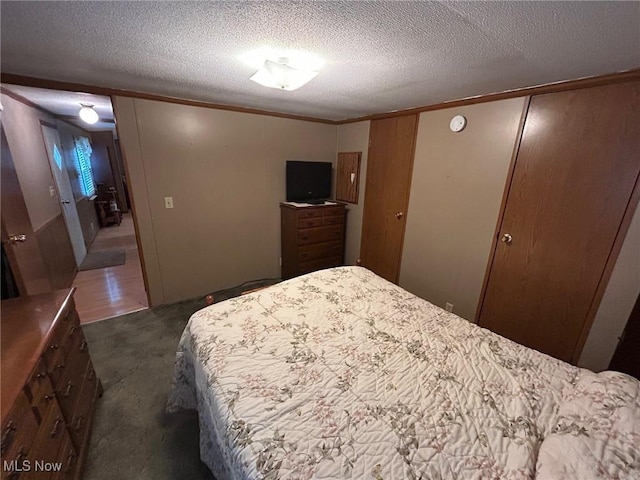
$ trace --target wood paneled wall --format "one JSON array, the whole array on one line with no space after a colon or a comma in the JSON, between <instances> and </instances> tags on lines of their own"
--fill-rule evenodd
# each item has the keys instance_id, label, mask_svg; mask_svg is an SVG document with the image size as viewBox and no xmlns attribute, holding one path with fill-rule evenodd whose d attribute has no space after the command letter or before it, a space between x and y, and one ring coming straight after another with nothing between
<instances>
[{"instance_id":1,"label":"wood paneled wall","mask_svg":"<svg viewBox=\"0 0 640 480\"><path fill-rule=\"evenodd\" d=\"M52 289L57 289L66 288L71 286L77 270L74 255L62 213L34 232L36 236Z\"/></svg>"}]
</instances>

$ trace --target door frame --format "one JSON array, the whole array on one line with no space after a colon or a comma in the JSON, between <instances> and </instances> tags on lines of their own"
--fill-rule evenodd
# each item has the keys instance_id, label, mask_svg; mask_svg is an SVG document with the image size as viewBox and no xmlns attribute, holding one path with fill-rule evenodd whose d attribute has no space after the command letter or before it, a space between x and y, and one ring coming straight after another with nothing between
<instances>
[{"instance_id":1,"label":"door frame","mask_svg":"<svg viewBox=\"0 0 640 480\"><path fill-rule=\"evenodd\" d=\"M626 207L611 250L598 284L590 306L582 329L570 360L571 364L577 364L586 341L617 260L636 209L640 201L640 173L636 179L632 192ZM510 164L491 249L474 321L478 325L498 244L499 235L502 230L503 221L514 172L522 138L523 128L527 117L532 96L528 98L516 148ZM609 82L613 83L623 83L621 82ZM582 88L589 88L588 85Z\"/></svg>"},{"instance_id":2,"label":"door frame","mask_svg":"<svg viewBox=\"0 0 640 480\"><path fill-rule=\"evenodd\" d=\"M129 189L129 208L131 212L138 251L146 297L148 308L152 308L154 306L151 300L149 284L144 251L142 247L137 208L135 204L134 196ZM115 105L115 95L109 95L114 113L116 131L118 138L118 146L121 159L127 184L127 188L131 189L131 176L129 170L129 164L127 161L126 155L120 144L119 139L121 138L119 130L119 125L117 121Z\"/></svg>"}]
</instances>

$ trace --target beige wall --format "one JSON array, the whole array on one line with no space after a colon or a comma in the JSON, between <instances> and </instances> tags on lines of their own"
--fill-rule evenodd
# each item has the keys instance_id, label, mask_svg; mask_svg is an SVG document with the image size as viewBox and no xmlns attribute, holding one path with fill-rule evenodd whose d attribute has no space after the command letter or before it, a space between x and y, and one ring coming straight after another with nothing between
<instances>
[{"instance_id":1,"label":"beige wall","mask_svg":"<svg viewBox=\"0 0 640 480\"><path fill-rule=\"evenodd\" d=\"M348 215L345 248L345 265L355 265L356 261L359 257L360 249L365 186L366 180L367 159L369 139L370 121L361 122L339 125L337 133L338 137L337 152L362 152L358 196L359 194L358 204L347 204Z\"/></svg>"},{"instance_id":2,"label":"beige wall","mask_svg":"<svg viewBox=\"0 0 640 480\"><path fill-rule=\"evenodd\" d=\"M525 98L517 98L488 103L422 113L420 117L399 285L443 308L447 302L453 303L455 314L473 321L484 277L508 172L524 110ZM449 129L450 119L459 113L467 118L467 127L457 134Z\"/></svg>"},{"instance_id":3,"label":"beige wall","mask_svg":"<svg viewBox=\"0 0 640 480\"><path fill-rule=\"evenodd\" d=\"M136 213L152 304L156 305L198 296L254 279L280 276L280 220L279 203L285 197L285 160L298 159L336 162L337 127L332 125L144 100L116 97L114 101L122 150L131 183L130 187ZM173 196L174 209L164 209L164 196Z\"/></svg>"},{"instance_id":4,"label":"beige wall","mask_svg":"<svg viewBox=\"0 0 640 480\"><path fill-rule=\"evenodd\" d=\"M55 185L51 170L49 165L41 128L40 119L55 125L55 119L8 96L3 94L2 98L3 112L3 124L11 153L13 158L33 230L37 230L62 213L58 201L57 195L51 196L48 189Z\"/></svg>"},{"instance_id":5,"label":"beige wall","mask_svg":"<svg viewBox=\"0 0 640 480\"><path fill-rule=\"evenodd\" d=\"M640 291L640 208L637 208L603 297L579 361L577 365L597 371L606 370L609 365L637 298Z\"/></svg>"}]
</instances>

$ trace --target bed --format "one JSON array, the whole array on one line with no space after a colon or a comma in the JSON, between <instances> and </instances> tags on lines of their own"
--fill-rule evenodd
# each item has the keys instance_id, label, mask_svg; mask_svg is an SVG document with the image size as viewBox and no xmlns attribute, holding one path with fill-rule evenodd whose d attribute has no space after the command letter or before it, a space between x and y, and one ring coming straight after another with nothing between
<instances>
[{"instance_id":1,"label":"bed","mask_svg":"<svg viewBox=\"0 0 640 480\"><path fill-rule=\"evenodd\" d=\"M594 373L565 363L508 340L430 304L361 267L338 267L298 277L268 288L207 307L192 316L179 343L168 410L196 409L199 416L201 457L218 479L435 479L541 479L640 478L640 382L618 372Z\"/></svg>"}]
</instances>

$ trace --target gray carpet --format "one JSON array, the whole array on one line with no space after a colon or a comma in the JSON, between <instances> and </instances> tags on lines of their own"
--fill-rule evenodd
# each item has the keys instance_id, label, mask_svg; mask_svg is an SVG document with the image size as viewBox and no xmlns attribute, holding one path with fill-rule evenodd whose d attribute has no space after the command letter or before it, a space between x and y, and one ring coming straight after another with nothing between
<instances>
[{"instance_id":1,"label":"gray carpet","mask_svg":"<svg viewBox=\"0 0 640 480\"><path fill-rule=\"evenodd\" d=\"M196 299L125 315L83 326L95 367L104 387L104 395L98 402L84 480L126 479L131 480L188 480L213 479L212 473L200 461L197 417L195 412L181 412L177 414L166 414L164 410L170 387L174 356L180 336L191 314L205 306L204 300ZM215 293L216 302L233 297L248 289L275 282L264 281Z\"/></svg>"},{"instance_id":2,"label":"gray carpet","mask_svg":"<svg viewBox=\"0 0 640 480\"><path fill-rule=\"evenodd\" d=\"M125 263L126 257L126 252L123 250L109 250L105 251L89 252L78 269L82 271L108 267L122 265Z\"/></svg>"}]
</instances>

